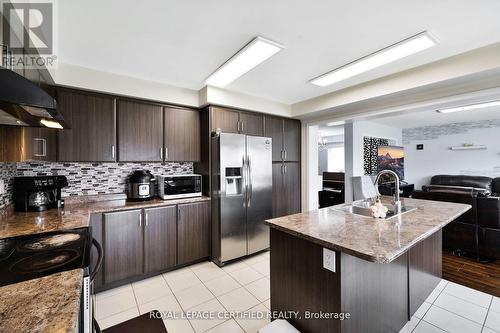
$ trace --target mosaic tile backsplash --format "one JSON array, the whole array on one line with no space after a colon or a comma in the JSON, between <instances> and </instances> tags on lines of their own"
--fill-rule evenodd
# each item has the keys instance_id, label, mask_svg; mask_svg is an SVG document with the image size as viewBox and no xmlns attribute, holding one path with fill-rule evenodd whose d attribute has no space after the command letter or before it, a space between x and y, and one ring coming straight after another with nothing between
<instances>
[{"instance_id":1,"label":"mosaic tile backsplash","mask_svg":"<svg viewBox=\"0 0 500 333\"><path fill-rule=\"evenodd\" d=\"M149 170L153 175L166 174L188 174L193 172L193 163L188 162L184 163L78 163L32 162L24 162L20 163L0 163L0 176L5 182L7 190L5 195L0 195L0 208L12 202L12 178L18 176L65 175L68 179L69 186L62 190L62 197L86 195L107 194L125 193L126 189L126 181L129 174L134 170L143 169Z\"/></svg>"}]
</instances>

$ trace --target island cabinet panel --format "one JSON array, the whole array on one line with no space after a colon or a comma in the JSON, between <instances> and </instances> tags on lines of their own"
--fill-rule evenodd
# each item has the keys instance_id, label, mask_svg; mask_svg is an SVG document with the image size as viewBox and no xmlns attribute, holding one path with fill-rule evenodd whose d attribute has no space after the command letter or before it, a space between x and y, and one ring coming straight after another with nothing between
<instances>
[{"instance_id":1,"label":"island cabinet panel","mask_svg":"<svg viewBox=\"0 0 500 333\"><path fill-rule=\"evenodd\" d=\"M211 132L219 128L222 132L229 133L239 133L239 113L238 111L225 108L217 107L211 107Z\"/></svg>"},{"instance_id":2,"label":"island cabinet panel","mask_svg":"<svg viewBox=\"0 0 500 333\"><path fill-rule=\"evenodd\" d=\"M118 136L118 157L119 161L130 162L140 161L147 162L159 162L163 161L163 107L159 105L128 101L117 100Z\"/></svg>"},{"instance_id":3,"label":"island cabinet panel","mask_svg":"<svg viewBox=\"0 0 500 333\"><path fill-rule=\"evenodd\" d=\"M370 262L341 252L341 308L343 312L351 314L351 319L342 321L341 328L341 333L382 333L399 332L404 326L408 320L408 290L407 257L406 253L390 263L383 264Z\"/></svg>"},{"instance_id":4,"label":"island cabinet panel","mask_svg":"<svg viewBox=\"0 0 500 333\"><path fill-rule=\"evenodd\" d=\"M175 266L177 262L177 214L175 205L167 207L144 209L144 263L145 273L149 273L164 270Z\"/></svg>"},{"instance_id":5,"label":"island cabinet panel","mask_svg":"<svg viewBox=\"0 0 500 333\"><path fill-rule=\"evenodd\" d=\"M143 274L143 248L142 213L141 209L132 211L104 213L104 268L103 272L104 276L104 283L107 284Z\"/></svg>"},{"instance_id":6,"label":"island cabinet panel","mask_svg":"<svg viewBox=\"0 0 500 333\"><path fill-rule=\"evenodd\" d=\"M201 203L183 204L178 206L178 263L179 265L205 258L210 256L210 202L203 202Z\"/></svg>"},{"instance_id":7,"label":"island cabinet panel","mask_svg":"<svg viewBox=\"0 0 500 333\"><path fill-rule=\"evenodd\" d=\"M439 283L441 279L442 269L442 230L434 234L423 241L417 244L409 250L409 291L410 317L414 315L416 311L423 303Z\"/></svg>"},{"instance_id":8,"label":"island cabinet panel","mask_svg":"<svg viewBox=\"0 0 500 333\"><path fill-rule=\"evenodd\" d=\"M164 107L164 136L165 146L164 161L200 161L200 114L198 110L170 107Z\"/></svg>"},{"instance_id":9,"label":"island cabinet panel","mask_svg":"<svg viewBox=\"0 0 500 333\"><path fill-rule=\"evenodd\" d=\"M297 311L302 318L306 318L306 312L313 313L319 313L320 311L335 312L341 312L340 296L341 284L339 272L332 272L323 268L323 247L271 228L270 240L271 248L270 252L271 286L271 311ZM340 321L329 319L318 320L314 319L302 319L292 318L288 321L302 333L323 333L340 332ZM336 265L340 270L340 256L336 257Z\"/></svg>"},{"instance_id":10,"label":"island cabinet panel","mask_svg":"<svg viewBox=\"0 0 500 333\"><path fill-rule=\"evenodd\" d=\"M59 88L56 88L56 97L58 105L58 110L63 116L65 120L71 127L70 129L59 130L57 135L58 155L58 161L89 162L110 162L116 160L116 125L115 102L114 98L108 96Z\"/></svg>"},{"instance_id":11,"label":"island cabinet panel","mask_svg":"<svg viewBox=\"0 0 500 333\"><path fill-rule=\"evenodd\" d=\"M255 136L263 136L264 132L264 119L263 115L258 113L240 112L239 116L240 126L240 133Z\"/></svg>"}]
</instances>

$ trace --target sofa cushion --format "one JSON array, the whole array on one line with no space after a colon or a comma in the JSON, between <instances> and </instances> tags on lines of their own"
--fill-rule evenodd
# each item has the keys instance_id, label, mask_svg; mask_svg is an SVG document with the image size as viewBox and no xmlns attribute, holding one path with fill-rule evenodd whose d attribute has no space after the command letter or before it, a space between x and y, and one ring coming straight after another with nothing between
<instances>
[{"instance_id":1,"label":"sofa cushion","mask_svg":"<svg viewBox=\"0 0 500 333\"><path fill-rule=\"evenodd\" d=\"M460 194L463 193L469 193L476 196L483 197L490 196L490 191L486 189L482 188L478 188L459 186L454 186L434 185L422 185L422 190L426 192L447 192Z\"/></svg>"},{"instance_id":2,"label":"sofa cushion","mask_svg":"<svg viewBox=\"0 0 500 333\"><path fill-rule=\"evenodd\" d=\"M430 185L458 186L459 187L471 187L477 189L484 189L488 191L488 193L492 193L493 179L489 177L481 176L455 175L437 175L432 177Z\"/></svg>"},{"instance_id":3,"label":"sofa cushion","mask_svg":"<svg viewBox=\"0 0 500 333\"><path fill-rule=\"evenodd\" d=\"M495 193L500 194L500 177L496 178L494 178L492 182L492 192Z\"/></svg>"}]
</instances>

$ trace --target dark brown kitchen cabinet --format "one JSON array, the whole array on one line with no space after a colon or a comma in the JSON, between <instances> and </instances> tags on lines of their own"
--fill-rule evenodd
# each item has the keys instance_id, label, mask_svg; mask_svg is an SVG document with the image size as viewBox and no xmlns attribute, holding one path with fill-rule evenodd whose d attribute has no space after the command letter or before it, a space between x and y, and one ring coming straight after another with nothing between
<instances>
[{"instance_id":1,"label":"dark brown kitchen cabinet","mask_svg":"<svg viewBox=\"0 0 500 333\"><path fill-rule=\"evenodd\" d=\"M283 142L284 156L284 160L288 162L296 162L300 161L300 156L301 134L301 128L300 121L291 119L284 119L284 131Z\"/></svg>"},{"instance_id":2,"label":"dark brown kitchen cabinet","mask_svg":"<svg viewBox=\"0 0 500 333\"><path fill-rule=\"evenodd\" d=\"M8 126L4 126L0 125L0 162L17 162L22 161L23 157L23 135L21 127Z\"/></svg>"},{"instance_id":3,"label":"dark brown kitchen cabinet","mask_svg":"<svg viewBox=\"0 0 500 333\"><path fill-rule=\"evenodd\" d=\"M273 161L276 162L280 161L293 162L300 162L301 131L300 121L292 119L288 119L269 116L265 116L265 127L264 135L273 139Z\"/></svg>"},{"instance_id":4,"label":"dark brown kitchen cabinet","mask_svg":"<svg viewBox=\"0 0 500 333\"><path fill-rule=\"evenodd\" d=\"M164 142L165 146L164 157L165 161L200 161L200 115L198 110L172 107L164 107Z\"/></svg>"},{"instance_id":5,"label":"dark brown kitchen cabinet","mask_svg":"<svg viewBox=\"0 0 500 333\"><path fill-rule=\"evenodd\" d=\"M219 128L222 132L229 133L239 133L239 127L240 129L239 120L239 112L235 110L217 107L211 107L212 121L212 127L211 131L214 131Z\"/></svg>"},{"instance_id":6,"label":"dark brown kitchen cabinet","mask_svg":"<svg viewBox=\"0 0 500 333\"><path fill-rule=\"evenodd\" d=\"M240 112L239 116L240 124L240 133L256 136L263 136L264 130L263 128L264 124L263 115L258 113Z\"/></svg>"},{"instance_id":7,"label":"dark brown kitchen cabinet","mask_svg":"<svg viewBox=\"0 0 500 333\"><path fill-rule=\"evenodd\" d=\"M57 130L46 128L24 127L23 129L23 160L57 161Z\"/></svg>"},{"instance_id":8,"label":"dark brown kitchen cabinet","mask_svg":"<svg viewBox=\"0 0 500 333\"><path fill-rule=\"evenodd\" d=\"M234 110L226 108L216 107L212 107L212 131L219 129L223 132L228 133L238 133L257 136L262 136L264 132L263 125L264 127L264 118L262 114Z\"/></svg>"},{"instance_id":9,"label":"dark brown kitchen cabinet","mask_svg":"<svg viewBox=\"0 0 500 333\"><path fill-rule=\"evenodd\" d=\"M163 207L144 209L144 273L148 273L160 271L173 267L177 264L177 215L176 206Z\"/></svg>"},{"instance_id":10,"label":"dark brown kitchen cabinet","mask_svg":"<svg viewBox=\"0 0 500 333\"><path fill-rule=\"evenodd\" d=\"M95 213L97 214L91 214L89 224L91 228L92 237L102 246L103 244L103 214ZM103 284L103 267L102 265L96 276L94 280L94 288L99 289ZM98 259L98 254L96 249L93 246L90 257L91 268L92 272L96 267Z\"/></svg>"},{"instance_id":11,"label":"dark brown kitchen cabinet","mask_svg":"<svg viewBox=\"0 0 500 333\"><path fill-rule=\"evenodd\" d=\"M143 253L142 210L133 210L129 211L108 213L104 213L104 234L103 238L104 262L105 264L103 272L104 276L104 283L107 284L143 274Z\"/></svg>"},{"instance_id":12,"label":"dark brown kitchen cabinet","mask_svg":"<svg viewBox=\"0 0 500 333\"><path fill-rule=\"evenodd\" d=\"M56 97L58 104L58 111L61 112L65 120L72 128L58 131L57 139L58 147L58 161L92 162L96 161L103 162L116 160L116 117L114 99L108 96L89 93L58 88L56 91Z\"/></svg>"},{"instance_id":13,"label":"dark brown kitchen cabinet","mask_svg":"<svg viewBox=\"0 0 500 333\"><path fill-rule=\"evenodd\" d=\"M203 202L201 203L183 204L178 206L178 263L179 265L205 258L210 256L210 202Z\"/></svg>"},{"instance_id":14,"label":"dark brown kitchen cabinet","mask_svg":"<svg viewBox=\"0 0 500 333\"><path fill-rule=\"evenodd\" d=\"M118 160L131 162L142 161L159 162L163 161L163 107L158 105L122 100L117 100L117 107L118 148Z\"/></svg>"},{"instance_id":15,"label":"dark brown kitchen cabinet","mask_svg":"<svg viewBox=\"0 0 500 333\"><path fill-rule=\"evenodd\" d=\"M272 204L273 212L273 217L279 217L299 213L301 210L301 194L300 187L301 189L300 176L300 163L290 162L285 163L273 163L273 177L272 175L273 183L273 200Z\"/></svg>"}]
</instances>

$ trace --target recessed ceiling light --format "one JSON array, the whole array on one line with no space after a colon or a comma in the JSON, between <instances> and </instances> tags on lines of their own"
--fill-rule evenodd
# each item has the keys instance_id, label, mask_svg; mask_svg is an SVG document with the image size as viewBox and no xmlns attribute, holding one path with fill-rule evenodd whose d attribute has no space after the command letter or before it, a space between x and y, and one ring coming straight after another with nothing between
<instances>
[{"instance_id":1,"label":"recessed ceiling light","mask_svg":"<svg viewBox=\"0 0 500 333\"><path fill-rule=\"evenodd\" d=\"M44 119L40 120L40 123L49 128L63 129L63 127L59 122L55 121L47 120L48 119Z\"/></svg>"},{"instance_id":2,"label":"recessed ceiling light","mask_svg":"<svg viewBox=\"0 0 500 333\"><path fill-rule=\"evenodd\" d=\"M491 107L496 106L500 106L500 99L499 101L495 101L479 103L457 107L448 108L437 110L436 111L440 113L448 113L464 111L477 109Z\"/></svg>"},{"instance_id":3,"label":"recessed ceiling light","mask_svg":"<svg viewBox=\"0 0 500 333\"><path fill-rule=\"evenodd\" d=\"M376 52L352 62L339 68L315 78L310 81L313 84L324 87L344 80L387 64L424 50L436 45L436 41L429 36L425 31Z\"/></svg>"},{"instance_id":4,"label":"recessed ceiling light","mask_svg":"<svg viewBox=\"0 0 500 333\"><path fill-rule=\"evenodd\" d=\"M282 45L259 36L255 38L234 55L213 73L209 76L205 82L208 85L223 87L227 85L238 78L283 49Z\"/></svg>"}]
</instances>

